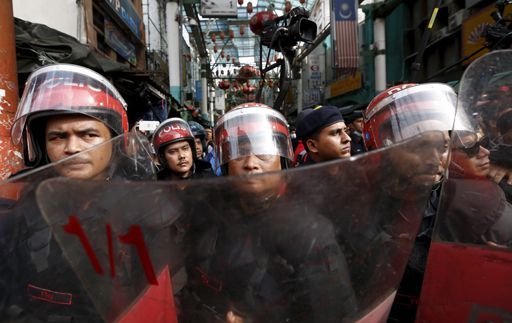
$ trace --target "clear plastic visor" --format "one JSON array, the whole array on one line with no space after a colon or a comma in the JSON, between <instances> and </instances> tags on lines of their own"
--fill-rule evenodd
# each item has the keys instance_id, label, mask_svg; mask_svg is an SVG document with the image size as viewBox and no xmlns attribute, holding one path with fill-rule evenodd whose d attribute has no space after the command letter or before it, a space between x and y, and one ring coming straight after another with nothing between
<instances>
[{"instance_id":1,"label":"clear plastic visor","mask_svg":"<svg viewBox=\"0 0 512 323\"><path fill-rule=\"evenodd\" d=\"M103 76L89 69L79 66L63 64L44 67L31 74L26 83L24 91L17 110L11 132L12 140L16 145L20 143L27 120L30 115L40 112L47 111L59 111L76 112L87 114L87 108L99 108L103 107L108 108L116 107L126 110L126 104L124 100L115 88Z\"/></svg>"},{"instance_id":2,"label":"clear plastic visor","mask_svg":"<svg viewBox=\"0 0 512 323\"><path fill-rule=\"evenodd\" d=\"M419 86L401 91L401 96L397 96L390 100L384 100L381 106L375 109L377 115L375 119L379 119L378 114L382 114L383 121L377 130L378 136L383 145L386 146L414 137L422 133L433 131L465 130L469 131L473 129L469 118L464 113L460 112L457 116L455 112L456 100L456 95L452 89L447 86L439 84L424 86Z\"/></svg>"},{"instance_id":3,"label":"clear plastic visor","mask_svg":"<svg viewBox=\"0 0 512 323\"><path fill-rule=\"evenodd\" d=\"M270 156L278 156L291 159L293 155L288 126L285 119L278 113L267 108L252 108L232 112L219 121L215 129L216 159L216 166L221 166L232 160L239 159L247 156L254 155L264 160Z\"/></svg>"}]
</instances>

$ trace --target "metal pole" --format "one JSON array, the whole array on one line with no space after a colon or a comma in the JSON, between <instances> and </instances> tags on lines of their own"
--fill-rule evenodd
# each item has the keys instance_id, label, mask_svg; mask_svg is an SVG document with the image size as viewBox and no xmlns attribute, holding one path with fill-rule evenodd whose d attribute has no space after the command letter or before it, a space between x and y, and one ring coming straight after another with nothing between
<instances>
[{"instance_id":1,"label":"metal pole","mask_svg":"<svg viewBox=\"0 0 512 323\"><path fill-rule=\"evenodd\" d=\"M386 50L385 27L385 20L382 18L376 18L374 21L374 49L375 55L374 59L375 73L375 88L376 94L386 89L387 85L386 66Z\"/></svg>"},{"instance_id":2,"label":"metal pole","mask_svg":"<svg viewBox=\"0 0 512 323\"><path fill-rule=\"evenodd\" d=\"M181 68L181 62L180 41L181 43L180 23L174 18L179 14L180 10L177 2L166 2L166 20L168 44L167 52L168 54L169 77L170 93L181 105L183 101L181 93L182 91Z\"/></svg>"},{"instance_id":3,"label":"metal pole","mask_svg":"<svg viewBox=\"0 0 512 323\"><path fill-rule=\"evenodd\" d=\"M299 114L303 109L303 102L304 98L303 87L303 79L302 77L297 80L297 105L296 103L297 110L297 114Z\"/></svg>"},{"instance_id":4,"label":"metal pole","mask_svg":"<svg viewBox=\"0 0 512 323\"><path fill-rule=\"evenodd\" d=\"M201 75L201 96L202 94L201 103L201 112L203 119L210 119L208 116L208 84L206 76L207 72L205 68L204 67L205 63L202 64Z\"/></svg>"},{"instance_id":5,"label":"metal pole","mask_svg":"<svg viewBox=\"0 0 512 323\"><path fill-rule=\"evenodd\" d=\"M18 102L18 86L16 60L14 24L12 0L1 0L0 5L0 43L0 51L2 59L0 59L0 179L4 179L22 167L22 156L19 151L19 147L14 146L11 142L10 130L12 125Z\"/></svg>"}]
</instances>

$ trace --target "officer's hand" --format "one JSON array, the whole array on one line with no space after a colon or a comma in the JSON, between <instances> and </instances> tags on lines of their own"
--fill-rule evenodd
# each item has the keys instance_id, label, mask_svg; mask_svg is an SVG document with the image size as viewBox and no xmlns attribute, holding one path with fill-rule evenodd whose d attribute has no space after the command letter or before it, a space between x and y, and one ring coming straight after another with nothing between
<instances>
[{"instance_id":1,"label":"officer's hand","mask_svg":"<svg viewBox=\"0 0 512 323\"><path fill-rule=\"evenodd\" d=\"M495 181L497 183L501 182L502 178L507 178L507 184L512 185L512 169L506 168L504 167L491 164L489 172L488 177Z\"/></svg>"},{"instance_id":2,"label":"officer's hand","mask_svg":"<svg viewBox=\"0 0 512 323\"><path fill-rule=\"evenodd\" d=\"M244 321L242 317L236 315L233 311L229 311L226 316L226 322L229 323L243 323Z\"/></svg>"}]
</instances>

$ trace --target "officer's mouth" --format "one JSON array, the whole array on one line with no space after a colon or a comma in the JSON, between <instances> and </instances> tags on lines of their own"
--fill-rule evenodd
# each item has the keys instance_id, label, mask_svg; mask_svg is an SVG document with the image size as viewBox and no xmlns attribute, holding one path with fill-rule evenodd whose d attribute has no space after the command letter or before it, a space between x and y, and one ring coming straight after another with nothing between
<instances>
[{"instance_id":1,"label":"officer's mouth","mask_svg":"<svg viewBox=\"0 0 512 323\"><path fill-rule=\"evenodd\" d=\"M72 168L70 169L76 168L80 168L86 165L90 164L90 161L86 159L78 159L76 160L74 159L69 161L61 163L61 167Z\"/></svg>"}]
</instances>

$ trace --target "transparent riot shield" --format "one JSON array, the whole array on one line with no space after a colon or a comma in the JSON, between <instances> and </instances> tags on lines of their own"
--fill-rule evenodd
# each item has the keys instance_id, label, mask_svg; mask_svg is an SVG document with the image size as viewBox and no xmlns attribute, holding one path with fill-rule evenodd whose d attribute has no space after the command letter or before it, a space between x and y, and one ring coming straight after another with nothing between
<instances>
[{"instance_id":1,"label":"transparent riot shield","mask_svg":"<svg viewBox=\"0 0 512 323\"><path fill-rule=\"evenodd\" d=\"M37 203L36 192L45 180L63 178L74 178L78 181L91 182L97 181L105 184L138 180L150 180L155 177L155 172L149 144L146 138L131 133L111 140L57 162L35 169L23 171L7 180L0 182L0 238L2 258L0 281L1 298L0 305L0 321L22 321L33 322L72 318L76 314L77 321L92 321L98 318L92 302L82 288L79 278L66 258L62 256L64 250L60 248ZM47 202L53 201L64 204L77 196L91 193L84 191L71 194L68 190L60 192L47 192ZM98 209L102 205L94 205ZM78 312L73 311L78 307Z\"/></svg>"},{"instance_id":2,"label":"transparent riot shield","mask_svg":"<svg viewBox=\"0 0 512 323\"><path fill-rule=\"evenodd\" d=\"M430 250L417 319L421 322L448 321L468 321L472 322L495 321L509 321L512 317L510 278L512 274L512 208L511 204L512 180L512 50L492 52L473 62L466 70L461 80L457 108L457 117L469 120L473 129L462 131L455 127L451 134L450 160L447 178L443 182L433 241Z\"/></svg>"},{"instance_id":3,"label":"transparent riot shield","mask_svg":"<svg viewBox=\"0 0 512 323\"><path fill-rule=\"evenodd\" d=\"M104 321L127 321L134 308L141 307L151 289L160 286L158 277L168 272L172 278L174 300L168 304L176 307L175 317L163 315L154 321L167 322L230 322L238 320L245 322L329 322L352 321L370 322L385 321L414 240L426 201L437 174L431 164L438 165L439 152L445 149L445 135L440 132L429 132L398 145L353 158L287 171L242 177L227 177L175 182L171 181L126 183L87 182L60 178L46 181L37 188L37 201L59 244L99 315ZM153 311L148 307L145 311L149 316Z\"/></svg>"}]
</instances>

